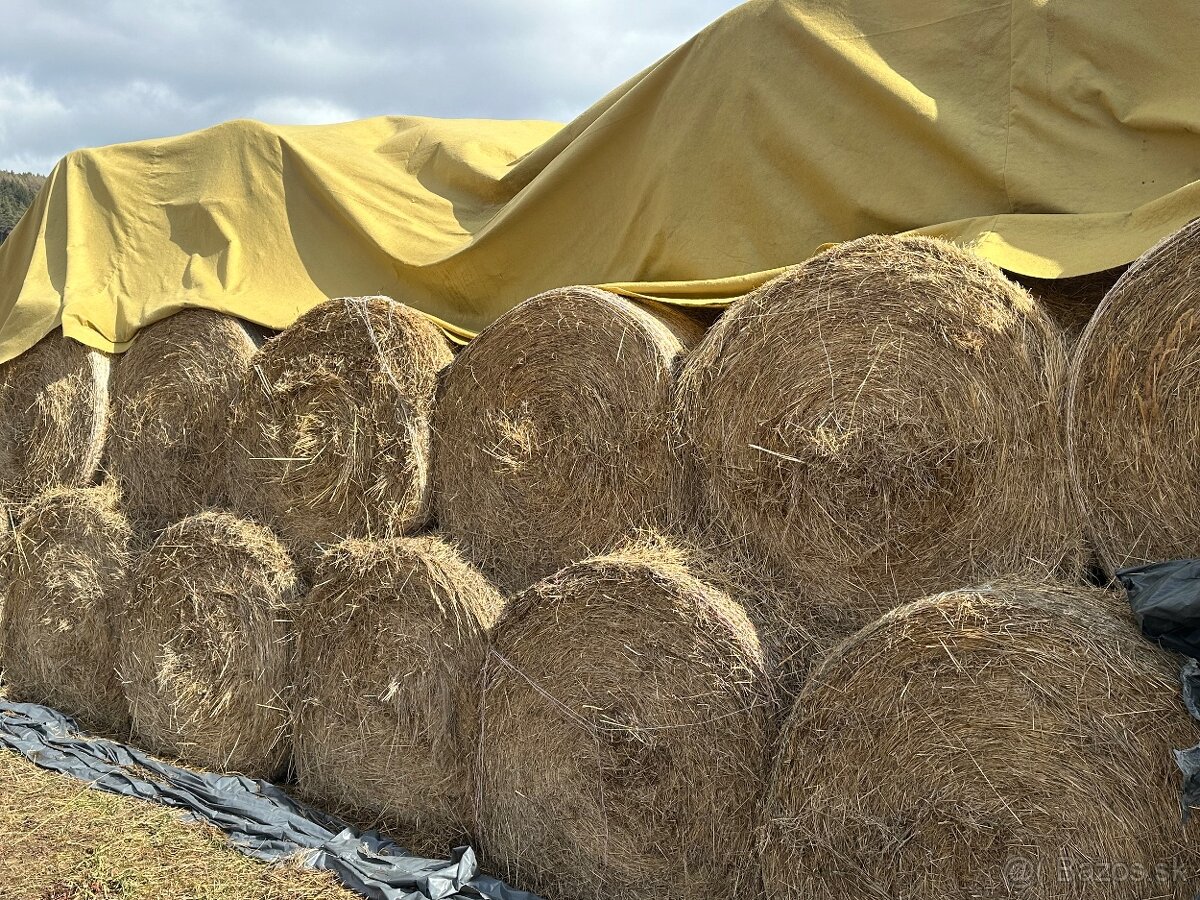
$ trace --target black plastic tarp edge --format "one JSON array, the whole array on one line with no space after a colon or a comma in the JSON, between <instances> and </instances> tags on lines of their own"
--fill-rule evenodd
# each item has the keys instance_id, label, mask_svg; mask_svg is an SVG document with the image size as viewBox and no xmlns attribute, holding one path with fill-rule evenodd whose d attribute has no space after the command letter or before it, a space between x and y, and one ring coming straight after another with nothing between
<instances>
[{"instance_id":1,"label":"black plastic tarp edge","mask_svg":"<svg viewBox=\"0 0 1200 900\"><path fill-rule=\"evenodd\" d=\"M103 791L153 802L181 810L189 818L206 822L226 833L232 846L247 856L268 862L295 860L307 867L331 872L347 887L373 900L539 900L536 896L513 888L480 872L475 853L468 847L457 848L448 860L428 860L408 854L403 848L374 832L359 832L336 818L299 803L273 784L241 776L196 772L162 762L130 746L110 740L84 735L73 720L49 707L0 700L0 743L43 768L75 777Z\"/></svg>"}]
</instances>

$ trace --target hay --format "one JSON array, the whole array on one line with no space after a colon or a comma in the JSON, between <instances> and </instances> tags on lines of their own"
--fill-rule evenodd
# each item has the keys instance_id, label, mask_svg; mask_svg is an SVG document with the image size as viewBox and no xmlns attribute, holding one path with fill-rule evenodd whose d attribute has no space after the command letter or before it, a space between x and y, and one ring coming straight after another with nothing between
<instances>
[{"instance_id":1,"label":"hay","mask_svg":"<svg viewBox=\"0 0 1200 900\"><path fill-rule=\"evenodd\" d=\"M527 590L510 605L495 628L484 685L479 763L481 836L485 859L513 883L547 896L575 900L639 898L719 898L753 895L759 883L751 846L755 811L763 784L774 720L774 700L758 635L741 607L720 591L690 574L685 559L667 544L637 546L572 565Z\"/></svg>"},{"instance_id":2,"label":"hay","mask_svg":"<svg viewBox=\"0 0 1200 900\"><path fill-rule=\"evenodd\" d=\"M115 672L122 584L127 570L130 527L117 511L117 493L110 487L52 489L25 508L6 555L6 595L1 625L11 699L46 704L81 719L92 728L119 732L128 726L127 708Z\"/></svg>"},{"instance_id":3,"label":"hay","mask_svg":"<svg viewBox=\"0 0 1200 900\"><path fill-rule=\"evenodd\" d=\"M233 418L229 458L229 489L233 504L243 513L271 524L306 568L314 564L320 548L350 537L387 538L418 530L430 517L430 412L438 373L453 358L446 337L427 317L385 297L333 299L312 309L280 335L265 343L253 360Z\"/></svg>"},{"instance_id":4,"label":"hay","mask_svg":"<svg viewBox=\"0 0 1200 900\"><path fill-rule=\"evenodd\" d=\"M446 371L435 414L435 493L439 523L499 584L514 592L576 560L612 549L632 532L642 528L664 528L680 519L681 489L669 442L669 416L675 375L686 349L702 336L702 327L677 311L642 305L598 289L574 287L546 292L515 307L482 332Z\"/></svg>"},{"instance_id":5,"label":"hay","mask_svg":"<svg viewBox=\"0 0 1200 900\"><path fill-rule=\"evenodd\" d=\"M119 670L130 707L135 734L153 750L208 768L270 778L282 772L290 751L289 715L292 690L293 611L300 597L300 586L281 544L265 528L222 512L205 512L168 527L149 550L134 562L129 579L121 641Z\"/></svg>"},{"instance_id":6,"label":"hay","mask_svg":"<svg viewBox=\"0 0 1200 900\"><path fill-rule=\"evenodd\" d=\"M1106 295L1127 268L1122 266L1086 275L1060 279L1047 279L1016 275L1010 277L1029 291L1059 328L1070 343L1077 341Z\"/></svg>"},{"instance_id":7,"label":"hay","mask_svg":"<svg viewBox=\"0 0 1200 900\"><path fill-rule=\"evenodd\" d=\"M702 492L712 538L756 563L791 592L777 615L790 627L818 613L852 631L901 602L996 573L1057 570L1072 576L1082 565L1081 528L1068 496L1059 406L1066 359L1060 337L1026 292L1008 282L997 268L947 243L926 238L867 237L829 250L743 299L715 326L688 362L680 381L678 406L682 439Z\"/></svg>"},{"instance_id":8,"label":"hay","mask_svg":"<svg viewBox=\"0 0 1200 900\"><path fill-rule=\"evenodd\" d=\"M299 690L295 742L295 762L301 791L316 804L364 824L377 825L409 850L435 859L470 839L472 817L470 759L477 742L479 681L486 652L487 633L504 603L497 591L450 546L434 536L373 542L349 541L327 551L318 567L315 586L304 606L299 628Z\"/></svg>"},{"instance_id":9,"label":"hay","mask_svg":"<svg viewBox=\"0 0 1200 900\"><path fill-rule=\"evenodd\" d=\"M91 483L100 465L107 429L110 358L54 331L19 357L0 367L0 499L20 505L31 501L44 490L56 486L82 486Z\"/></svg>"},{"instance_id":10,"label":"hay","mask_svg":"<svg viewBox=\"0 0 1200 900\"><path fill-rule=\"evenodd\" d=\"M222 504L225 484L224 445L227 437L231 407L256 347L255 339L240 321L209 310L185 310L140 331L131 348L116 361L112 381L112 418L107 459L108 472L120 483L124 511L135 524L153 531L210 506Z\"/></svg>"},{"instance_id":11,"label":"hay","mask_svg":"<svg viewBox=\"0 0 1200 900\"><path fill-rule=\"evenodd\" d=\"M1108 574L1130 565L1196 555L1200 542L1200 520L1195 513L1200 482L1200 397L1196 377L1200 362L1200 227L1198 219L1143 255L1112 289L1084 335L1074 354L1068 394L1070 465L1075 494L1086 515L1093 544Z\"/></svg>"},{"instance_id":12,"label":"hay","mask_svg":"<svg viewBox=\"0 0 1200 900\"><path fill-rule=\"evenodd\" d=\"M1182 782L1170 750L1194 745L1199 733L1180 703L1177 660L1142 640L1118 599L1087 588L1010 585L941 594L895 610L866 628L832 653L811 678L785 727L764 813L761 854L767 898L882 898L1008 897L1095 900L1102 898L1191 897L1200 868L1200 849L1180 821L1179 790ZM1129 877L1139 864L1150 875Z\"/></svg>"},{"instance_id":13,"label":"hay","mask_svg":"<svg viewBox=\"0 0 1200 900\"><path fill-rule=\"evenodd\" d=\"M3 621L9 575L14 545L12 537L13 533L13 524L12 513L7 506L0 502L0 687L3 683L2 679L5 661L3 626Z\"/></svg>"}]
</instances>

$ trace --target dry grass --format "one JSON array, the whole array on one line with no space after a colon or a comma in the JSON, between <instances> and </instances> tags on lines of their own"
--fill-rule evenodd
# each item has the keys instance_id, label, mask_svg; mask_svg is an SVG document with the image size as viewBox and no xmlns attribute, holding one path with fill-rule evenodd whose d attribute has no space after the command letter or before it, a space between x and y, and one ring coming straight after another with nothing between
<instances>
[{"instance_id":1,"label":"dry grass","mask_svg":"<svg viewBox=\"0 0 1200 900\"><path fill-rule=\"evenodd\" d=\"M999 269L948 243L922 238L869 237L833 248L744 298L715 325L687 363L678 392L683 446L698 479L712 541L762 569L785 588L777 615L785 628L802 626L814 617L842 618L851 632L901 602L998 573L1057 571L1072 577L1083 565L1081 524L1069 500L1060 405L1067 358L1058 331L1025 291L1009 282Z\"/></svg>"},{"instance_id":2,"label":"dry grass","mask_svg":"<svg viewBox=\"0 0 1200 900\"><path fill-rule=\"evenodd\" d=\"M101 463L107 431L110 358L54 331L18 358L0 366L0 502L19 504L30 502L42 491L56 485L79 486L91 483Z\"/></svg>"},{"instance_id":3,"label":"dry grass","mask_svg":"<svg viewBox=\"0 0 1200 900\"><path fill-rule=\"evenodd\" d=\"M13 545L11 538L14 529L15 519L14 511L0 500L0 676L3 672L5 663L3 632L2 624L4 615L8 585L8 575L11 564Z\"/></svg>"},{"instance_id":4,"label":"dry grass","mask_svg":"<svg viewBox=\"0 0 1200 900\"><path fill-rule=\"evenodd\" d=\"M128 711L115 670L123 586L129 559L130 528L118 511L116 491L107 487L52 489L27 506L4 554L6 594L0 628L7 664L4 675L11 697L22 701L45 704L75 716L92 727L119 732L128 727Z\"/></svg>"},{"instance_id":5,"label":"dry grass","mask_svg":"<svg viewBox=\"0 0 1200 900\"><path fill-rule=\"evenodd\" d=\"M487 646L487 632L504 605L500 594L449 545L434 536L373 542L348 541L327 552L317 570L315 587L306 601L299 620L298 706L295 730L295 762L300 788L308 800L369 827L379 827L412 852L438 859L473 833L470 762L477 741L479 684Z\"/></svg>"},{"instance_id":6,"label":"dry grass","mask_svg":"<svg viewBox=\"0 0 1200 900\"><path fill-rule=\"evenodd\" d=\"M143 528L158 529L224 500L225 482L224 456L231 408L257 344L241 321L209 310L185 310L139 331L132 347L116 360L111 387L112 412L107 461L108 471L120 484L123 508L132 522Z\"/></svg>"},{"instance_id":7,"label":"dry grass","mask_svg":"<svg viewBox=\"0 0 1200 900\"><path fill-rule=\"evenodd\" d=\"M1192 746L1200 734L1179 700L1178 660L1142 639L1119 598L1092 589L1013 584L941 594L894 610L836 649L810 678L780 739L780 751L765 807L761 857L768 898L814 897L853 900L1012 897L1069 900L1193 898L1200 869L1200 843L1180 821L1180 781L1170 750ZM1125 865L1126 878L1104 874L1104 864ZM1127 875L1138 864L1163 878Z\"/></svg>"},{"instance_id":8,"label":"dry grass","mask_svg":"<svg viewBox=\"0 0 1200 900\"><path fill-rule=\"evenodd\" d=\"M496 626L485 678L479 762L481 835L484 857L508 882L559 900L620 900L638 898L704 900L755 895L759 884L752 846L753 825L774 727L774 697L759 636L741 607L716 588L692 576L679 552L659 541L574 564L516 597Z\"/></svg>"},{"instance_id":9,"label":"dry grass","mask_svg":"<svg viewBox=\"0 0 1200 900\"><path fill-rule=\"evenodd\" d=\"M639 528L664 528L681 518L682 488L669 441L669 417L675 376L686 350L702 337L702 327L678 311L640 304L595 288L573 287L550 291L522 303L498 319L469 344L445 373L435 413L435 499L440 526L464 545L464 550L508 591L517 591L573 561L611 549Z\"/></svg>"},{"instance_id":10,"label":"dry grass","mask_svg":"<svg viewBox=\"0 0 1200 900\"><path fill-rule=\"evenodd\" d=\"M215 828L181 823L176 812L148 803L100 792L74 779L41 770L17 754L0 749L0 895L7 900L352 900L359 896L338 886L331 875L303 872L292 866L269 866L239 854Z\"/></svg>"},{"instance_id":11,"label":"dry grass","mask_svg":"<svg viewBox=\"0 0 1200 900\"><path fill-rule=\"evenodd\" d=\"M129 703L135 736L150 749L208 769L236 772L271 780L283 771L290 755L290 723L293 674L293 618L302 587L282 546L266 528L225 513L210 512L195 515L165 530L150 549L135 561L128 580L118 668Z\"/></svg>"},{"instance_id":12,"label":"dry grass","mask_svg":"<svg viewBox=\"0 0 1200 900\"><path fill-rule=\"evenodd\" d=\"M312 309L281 334L264 344L254 358L235 409L229 449L228 470L230 496L237 509L274 527L304 567L314 564L320 549L346 538L388 538L419 530L430 518L430 415L438 372L453 358L447 338L427 317L385 297L333 299Z\"/></svg>"},{"instance_id":13,"label":"dry grass","mask_svg":"<svg viewBox=\"0 0 1200 900\"><path fill-rule=\"evenodd\" d=\"M1200 518L1196 514L1196 495L1200 487L1200 219L1145 253L1112 289L1081 340L1073 360L1069 396L1071 469L1076 496L1086 515L1093 543L1108 573L1129 565L1196 555L1200 540Z\"/></svg>"},{"instance_id":14,"label":"dry grass","mask_svg":"<svg viewBox=\"0 0 1200 900\"><path fill-rule=\"evenodd\" d=\"M1025 287L1035 299L1039 301L1050 317L1063 332L1070 344L1077 341L1107 294L1127 268L1123 266L1082 276L1060 279L1046 279L1012 275L1013 280Z\"/></svg>"}]
</instances>

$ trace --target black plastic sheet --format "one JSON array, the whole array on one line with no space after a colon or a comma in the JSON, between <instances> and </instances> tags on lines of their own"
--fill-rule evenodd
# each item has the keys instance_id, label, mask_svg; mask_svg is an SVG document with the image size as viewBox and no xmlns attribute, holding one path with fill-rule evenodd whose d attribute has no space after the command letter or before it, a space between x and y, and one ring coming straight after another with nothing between
<instances>
[{"instance_id":1,"label":"black plastic sheet","mask_svg":"<svg viewBox=\"0 0 1200 900\"><path fill-rule=\"evenodd\" d=\"M409 855L403 848L373 832L358 832L336 818L298 803L273 784L240 776L196 772L159 761L128 745L81 734L73 720L47 707L0 701L0 744L20 753L40 767L75 777L105 791L158 803L184 811L185 817L206 822L225 832L233 846L246 855L269 862L295 858L311 869L332 871L344 885L373 900L539 900L534 895L512 888L480 872L474 852L468 847L456 848L450 860L429 860Z\"/></svg>"},{"instance_id":2,"label":"black plastic sheet","mask_svg":"<svg viewBox=\"0 0 1200 900\"><path fill-rule=\"evenodd\" d=\"M1132 611L1144 635L1163 647L1187 656L1181 671L1181 690L1184 703L1193 719L1200 720L1200 637L1200 559L1180 559L1120 570L1115 575L1126 591ZM1194 810L1200 809L1200 743L1188 749L1174 751L1175 761L1184 777L1180 800L1184 822L1188 821Z\"/></svg>"},{"instance_id":3,"label":"black plastic sheet","mask_svg":"<svg viewBox=\"0 0 1200 900\"><path fill-rule=\"evenodd\" d=\"M1145 635L1166 648L1193 658L1200 658L1200 559L1179 559L1124 569L1116 573L1116 577L1126 590L1133 613Z\"/></svg>"}]
</instances>

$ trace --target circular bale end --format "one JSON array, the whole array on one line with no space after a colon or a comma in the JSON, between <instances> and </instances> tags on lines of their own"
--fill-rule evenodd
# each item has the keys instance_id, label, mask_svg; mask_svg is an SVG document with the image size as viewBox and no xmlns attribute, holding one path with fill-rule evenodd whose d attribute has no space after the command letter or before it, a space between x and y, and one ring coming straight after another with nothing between
<instances>
[{"instance_id":1,"label":"circular bale end","mask_svg":"<svg viewBox=\"0 0 1200 900\"><path fill-rule=\"evenodd\" d=\"M107 470L120 483L123 508L134 524L153 531L224 500L225 474L224 458L230 411L257 345L243 322L210 310L188 309L140 330L131 348L117 360L112 379L112 420L107 457Z\"/></svg>"},{"instance_id":2,"label":"circular bale end","mask_svg":"<svg viewBox=\"0 0 1200 900\"><path fill-rule=\"evenodd\" d=\"M64 336L57 329L22 355L0 366L0 499L21 505L32 501L41 492L55 486L84 486L91 482L99 470L107 431L110 358Z\"/></svg>"},{"instance_id":3,"label":"circular bale end","mask_svg":"<svg viewBox=\"0 0 1200 900\"><path fill-rule=\"evenodd\" d=\"M61 489L49 490L23 510L20 524L6 540L5 598L2 621L6 681L11 699L48 705L76 717L93 728L117 733L128 727L127 708L116 673L122 585L129 561L130 528L117 509L117 493L108 487Z\"/></svg>"},{"instance_id":4,"label":"circular bale end","mask_svg":"<svg viewBox=\"0 0 1200 900\"><path fill-rule=\"evenodd\" d=\"M708 899L752 895L759 886L751 839L773 731L775 702L759 637L742 608L719 590L695 577L671 546L662 543L637 546L572 565L523 592L508 607L495 628L484 684L479 762L481 837L485 859L511 882L546 896L591 900L651 897Z\"/></svg>"},{"instance_id":5,"label":"circular bale end","mask_svg":"<svg viewBox=\"0 0 1200 900\"><path fill-rule=\"evenodd\" d=\"M290 560L277 539L263 527L222 512L205 512L168 527L130 569L121 641L119 671L129 703L134 733L152 749L213 770L237 772L270 779L282 772L289 757L293 664L293 613L302 591Z\"/></svg>"},{"instance_id":6,"label":"circular bale end","mask_svg":"<svg viewBox=\"0 0 1200 900\"><path fill-rule=\"evenodd\" d=\"M1070 466L1076 496L1085 513L1092 541L1109 575L1126 566L1196 555L1200 542L1200 519L1194 514L1200 487L1200 360L1200 223L1198 219L1143 255L1110 291L1074 353L1068 395Z\"/></svg>"},{"instance_id":7,"label":"circular bale end","mask_svg":"<svg viewBox=\"0 0 1200 900\"><path fill-rule=\"evenodd\" d=\"M306 568L314 564L320 548L350 537L388 538L420 529L430 516L430 413L438 374L453 358L447 338L426 316L383 296L331 300L312 309L285 331L264 344L253 359L234 412L228 458L229 491L233 503L241 512L272 525Z\"/></svg>"},{"instance_id":8,"label":"circular bale end","mask_svg":"<svg viewBox=\"0 0 1200 900\"><path fill-rule=\"evenodd\" d=\"M504 604L500 594L451 547L434 536L373 542L350 540L324 553L299 623L298 704L294 759L301 791L316 804L359 822L376 826L416 854L437 858L468 839L473 830L470 765L477 741L479 682L486 654L487 632Z\"/></svg>"},{"instance_id":9,"label":"circular bale end","mask_svg":"<svg viewBox=\"0 0 1200 900\"><path fill-rule=\"evenodd\" d=\"M671 399L676 374L686 350L702 337L703 328L676 310L643 305L596 288L574 287L548 291L513 308L487 328L462 351L445 374L435 413L435 494L439 523L489 575L509 591L518 590L578 559L611 550L638 528L665 528L681 518L682 490L669 439Z\"/></svg>"},{"instance_id":10,"label":"circular bale end","mask_svg":"<svg viewBox=\"0 0 1200 900\"><path fill-rule=\"evenodd\" d=\"M837 608L850 632L901 602L994 574L1053 571L1072 577L1082 566L1082 530L1068 491L1060 408L1066 354L1056 328L1025 291L1009 282L998 268L946 242L925 238L868 237L833 248L744 298L717 324L688 361L679 387L678 408L685 449L703 495L704 515L718 542L774 570L795 599L777 615L801 622L821 605Z\"/></svg>"},{"instance_id":11,"label":"circular bale end","mask_svg":"<svg viewBox=\"0 0 1200 900\"><path fill-rule=\"evenodd\" d=\"M1200 852L1192 829L1180 822L1180 778L1170 750L1196 744L1198 732L1180 702L1177 660L1142 639L1117 598L1092 589L1009 584L942 594L893 610L833 651L810 678L780 736L778 756L764 808L760 852L767 897L907 898L1008 897L1086 900L1192 896L1200 866Z\"/></svg>"}]
</instances>

